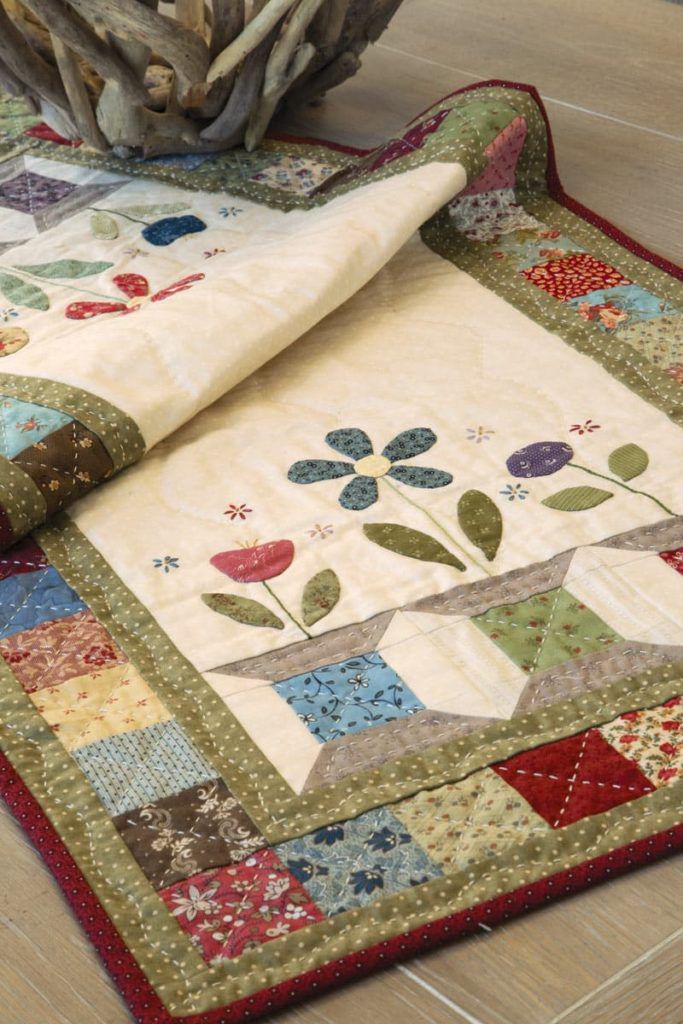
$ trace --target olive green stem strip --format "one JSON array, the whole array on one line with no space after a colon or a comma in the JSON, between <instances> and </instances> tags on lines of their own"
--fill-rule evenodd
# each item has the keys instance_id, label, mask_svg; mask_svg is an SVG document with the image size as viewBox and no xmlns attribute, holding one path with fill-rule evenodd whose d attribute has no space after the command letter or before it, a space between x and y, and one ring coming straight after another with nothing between
<instances>
[{"instance_id":1,"label":"olive green stem strip","mask_svg":"<svg viewBox=\"0 0 683 1024\"><path fill-rule=\"evenodd\" d=\"M86 208L95 212L104 212L108 214L122 217L130 221L148 226L149 222L129 215L119 210L113 210L105 208L91 207Z\"/></svg>"},{"instance_id":2,"label":"olive green stem strip","mask_svg":"<svg viewBox=\"0 0 683 1024\"><path fill-rule=\"evenodd\" d=\"M410 505L424 514L444 535L455 548L467 559L475 565L488 576L493 576L492 572L465 549L440 522L432 513L409 497L400 489L385 477L381 480L405 501Z\"/></svg>"},{"instance_id":3,"label":"olive green stem strip","mask_svg":"<svg viewBox=\"0 0 683 1024\"><path fill-rule=\"evenodd\" d=\"M567 465L581 470L591 475L598 477L623 488L632 493L647 497L669 515L674 517L678 514L673 511L664 504L657 498L647 492L630 487L624 482L571 461Z\"/></svg>"},{"instance_id":4,"label":"olive green stem strip","mask_svg":"<svg viewBox=\"0 0 683 1024\"><path fill-rule=\"evenodd\" d=\"M312 639L312 636L294 616L280 599L272 588L271 588L266 581L261 581L265 588L292 623L294 623L297 627L308 639Z\"/></svg>"}]
</instances>

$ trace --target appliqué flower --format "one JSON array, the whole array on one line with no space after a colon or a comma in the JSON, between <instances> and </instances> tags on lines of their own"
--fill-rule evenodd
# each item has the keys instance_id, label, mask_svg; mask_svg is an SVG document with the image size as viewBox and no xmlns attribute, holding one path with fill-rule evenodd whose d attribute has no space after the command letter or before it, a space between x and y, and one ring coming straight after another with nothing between
<instances>
[{"instance_id":1,"label":"appliqu\u00e9 flower","mask_svg":"<svg viewBox=\"0 0 683 1024\"><path fill-rule=\"evenodd\" d=\"M226 515L232 520L238 519L245 520L248 514L254 511L243 503L239 505L233 504L229 504L224 513Z\"/></svg>"},{"instance_id":2,"label":"appliqu\u00e9 flower","mask_svg":"<svg viewBox=\"0 0 683 1024\"><path fill-rule=\"evenodd\" d=\"M517 499L524 501L530 492L523 488L521 484L507 484L504 489L498 492L510 501Z\"/></svg>"},{"instance_id":3,"label":"appliqu\u00e9 flower","mask_svg":"<svg viewBox=\"0 0 683 1024\"><path fill-rule=\"evenodd\" d=\"M214 555L209 563L238 583L262 582L282 574L290 566L294 556L294 544L288 540L279 540L264 544L222 552Z\"/></svg>"},{"instance_id":4,"label":"appliqu\u00e9 flower","mask_svg":"<svg viewBox=\"0 0 683 1024\"><path fill-rule=\"evenodd\" d=\"M570 428L570 432L577 432L581 436L587 433L591 433L602 428L599 424L594 423L592 419L588 419L582 424L573 424Z\"/></svg>"},{"instance_id":5,"label":"appliqu\u00e9 flower","mask_svg":"<svg viewBox=\"0 0 683 1024\"><path fill-rule=\"evenodd\" d=\"M169 573L173 569L179 568L179 556L164 556L153 559L153 565L158 568L161 568L164 573Z\"/></svg>"},{"instance_id":6,"label":"appliqu\u00e9 flower","mask_svg":"<svg viewBox=\"0 0 683 1024\"><path fill-rule=\"evenodd\" d=\"M573 456L574 452L570 445L563 442L536 442L515 451L506 461L507 467L512 476L517 477L530 478L551 475L557 472L565 466Z\"/></svg>"},{"instance_id":7,"label":"appliqu\u00e9 flower","mask_svg":"<svg viewBox=\"0 0 683 1024\"><path fill-rule=\"evenodd\" d=\"M65 309L65 316L71 319L82 320L109 313L118 313L122 315L137 311L147 301L158 302L187 289L205 277L204 273L198 273L187 276L162 289L151 294L148 280L140 274L128 273L114 276L113 282L128 298L127 302L114 300L108 301L80 301L72 303Z\"/></svg>"},{"instance_id":8,"label":"appliqu\u00e9 flower","mask_svg":"<svg viewBox=\"0 0 683 1024\"><path fill-rule=\"evenodd\" d=\"M479 426L476 428L466 428L467 439L473 441L477 444L490 440L491 435L492 435L496 432L492 429L486 428Z\"/></svg>"},{"instance_id":9,"label":"appliqu\u00e9 flower","mask_svg":"<svg viewBox=\"0 0 683 1024\"><path fill-rule=\"evenodd\" d=\"M354 461L305 460L294 463L289 469L288 477L293 483L308 484L352 475L356 477L344 487L339 497L339 502L345 509L362 510L377 502L379 496L377 480L386 476L408 485L421 488L438 488L452 483L452 474L433 468L396 465L399 461L415 457L427 451L436 443L437 437L431 429L421 427L401 432L377 455L367 434L358 428L344 428L327 433L325 441L331 447Z\"/></svg>"}]
</instances>

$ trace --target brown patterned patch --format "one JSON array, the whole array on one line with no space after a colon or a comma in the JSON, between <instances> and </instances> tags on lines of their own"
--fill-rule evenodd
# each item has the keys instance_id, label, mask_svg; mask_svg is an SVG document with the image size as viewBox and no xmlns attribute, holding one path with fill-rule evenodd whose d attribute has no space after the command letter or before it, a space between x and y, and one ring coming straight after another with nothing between
<instances>
[{"instance_id":1,"label":"brown patterned patch","mask_svg":"<svg viewBox=\"0 0 683 1024\"><path fill-rule=\"evenodd\" d=\"M222 781L215 779L117 816L113 822L151 884L159 889L208 869L241 862L268 843Z\"/></svg>"},{"instance_id":2,"label":"brown patterned patch","mask_svg":"<svg viewBox=\"0 0 683 1024\"><path fill-rule=\"evenodd\" d=\"M30 693L48 687L54 687L71 679L128 662L124 653L116 646L108 633L90 612L79 612L71 616L47 622L15 634L0 642L0 652L25 690Z\"/></svg>"},{"instance_id":3,"label":"brown patterned patch","mask_svg":"<svg viewBox=\"0 0 683 1024\"><path fill-rule=\"evenodd\" d=\"M95 433L74 420L48 435L40 441L18 454L12 461L29 475L45 498L48 516L70 504L113 473L113 462L104 446Z\"/></svg>"}]
</instances>

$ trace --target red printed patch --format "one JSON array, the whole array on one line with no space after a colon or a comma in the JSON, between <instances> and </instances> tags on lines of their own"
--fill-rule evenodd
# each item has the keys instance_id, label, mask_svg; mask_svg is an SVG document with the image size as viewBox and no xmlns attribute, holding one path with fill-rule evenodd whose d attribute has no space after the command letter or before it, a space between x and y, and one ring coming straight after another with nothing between
<instances>
[{"instance_id":1,"label":"red printed patch","mask_svg":"<svg viewBox=\"0 0 683 1024\"><path fill-rule=\"evenodd\" d=\"M587 253L576 253L563 259L550 261L522 270L522 274L531 283L543 289L560 301L566 301L595 291L633 283L617 270L591 255Z\"/></svg>"},{"instance_id":2,"label":"red printed patch","mask_svg":"<svg viewBox=\"0 0 683 1024\"><path fill-rule=\"evenodd\" d=\"M659 557L675 570L683 575L683 546L681 548L660 552Z\"/></svg>"},{"instance_id":3,"label":"red printed patch","mask_svg":"<svg viewBox=\"0 0 683 1024\"><path fill-rule=\"evenodd\" d=\"M521 753L493 767L500 777L517 790L553 828L564 827L590 815L598 814L653 791L655 787L633 762L626 759L600 735L596 728L583 733Z\"/></svg>"}]
</instances>

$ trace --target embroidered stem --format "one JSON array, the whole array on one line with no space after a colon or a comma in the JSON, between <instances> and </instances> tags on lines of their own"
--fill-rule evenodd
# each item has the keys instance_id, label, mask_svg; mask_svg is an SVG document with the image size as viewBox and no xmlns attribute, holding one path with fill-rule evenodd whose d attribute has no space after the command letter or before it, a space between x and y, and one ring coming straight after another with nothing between
<instances>
[{"instance_id":1,"label":"embroidered stem","mask_svg":"<svg viewBox=\"0 0 683 1024\"><path fill-rule=\"evenodd\" d=\"M624 482L571 461L568 461L567 465L615 484L632 493L647 497L657 505L670 516L678 515L657 498L647 492L630 487Z\"/></svg>"},{"instance_id":2,"label":"embroidered stem","mask_svg":"<svg viewBox=\"0 0 683 1024\"><path fill-rule=\"evenodd\" d=\"M262 581L262 584L271 596L289 619L308 639L312 639L312 634L309 633L299 621L295 618L266 581Z\"/></svg>"},{"instance_id":3,"label":"embroidered stem","mask_svg":"<svg viewBox=\"0 0 683 1024\"><path fill-rule=\"evenodd\" d=\"M53 285L86 294L109 301L121 301L120 298L113 298L112 296L90 290L81 286L70 285L54 279L50 279L49 283ZM45 279L19 268L0 265L0 270L26 277L27 277L45 286Z\"/></svg>"},{"instance_id":4,"label":"embroidered stem","mask_svg":"<svg viewBox=\"0 0 683 1024\"><path fill-rule=\"evenodd\" d=\"M424 514L444 535L455 548L466 558L472 562L488 576L492 575L489 569L483 565L463 547L441 523L433 514L409 497L399 488L385 477L381 478L384 483L410 505Z\"/></svg>"},{"instance_id":5,"label":"embroidered stem","mask_svg":"<svg viewBox=\"0 0 683 1024\"><path fill-rule=\"evenodd\" d=\"M129 215L119 210L111 210L106 208L88 207L87 209L97 212L104 212L113 215L120 216L130 221L143 224L148 227L149 222Z\"/></svg>"}]
</instances>

